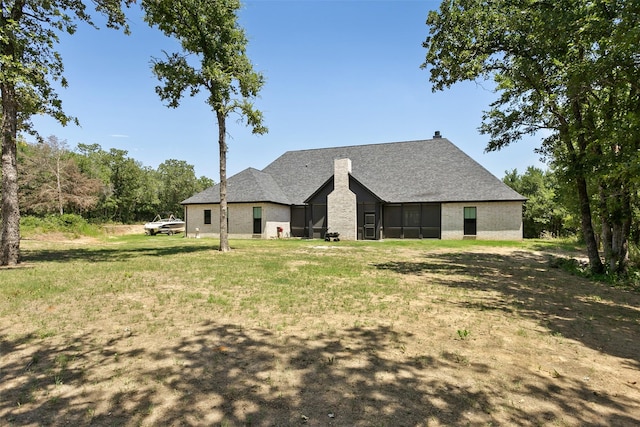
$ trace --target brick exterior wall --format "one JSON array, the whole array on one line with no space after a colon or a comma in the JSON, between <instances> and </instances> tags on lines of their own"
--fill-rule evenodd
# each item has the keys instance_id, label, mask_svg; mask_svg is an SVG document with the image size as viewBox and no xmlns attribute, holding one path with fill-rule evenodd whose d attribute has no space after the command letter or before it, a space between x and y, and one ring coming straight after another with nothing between
<instances>
[{"instance_id":1,"label":"brick exterior wall","mask_svg":"<svg viewBox=\"0 0 640 427\"><path fill-rule=\"evenodd\" d=\"M453 239L475 238L481 240L521 240L523 235L522 220L522 202L467 202L463 203L442 203L441 236L442 240ZM278 227L284 229L280 237L290 237L290 207L276 204L264 203L247 203L233 204L229 205L229 238L254 238L253 229L253 207L262 207L262 234L257 235L261 238L278 238ZM357 239L356 228L356 208L355 195L347 188L348 192L340 191L328 195L327 217L329 230L339 232L342 240L353 240ZM190 205L185 207L186 237L208 237L219 238L219 204L209 204L207 205ZM464 207L477 207L477 232L475 236L463 236ZM204 224L204 209L211 209L211 224ZM353 230L351 235L348 230Z\"/></svg>"},{"instance_id":2,"label":"brick exterior wall","mask_svg":"<svg viewBox=\"0 0 640 427\"><path fill-rule=\"evenodd\" d=\"M230 238L254 238L253 229L253 207L262 207L262 233L258 236L262 238L277 238L277 227L283 228L283 237L288 237L290 233L290 207L271 203L228 203L228 233ZM212 237L219 238L220 227L219 204L185 205L186 237ZM211 224L204 224L204 213L207 209L211 210Z\"/></svg>"},{"instance_id":3,"label":"brick exterior wall","mask_svg":"<svg viewBox=\"0 0 640 427\"><path fill-rule=\"evenodd\" d=\"M327 197L327 227L329 232L336 232L340 233L340 239L345 240L357 240L357 204L356 195L349 188L349 175L351 172L351 159L334 159L334 190Z\"/></svg>"},{"instance_id":4,"label":"brick exterior wall","mask_svg":"<svg viewBox=\"0 0 640 427\"><path fill-rule=\"evenodd\" d=\"M516 201L512 202L482 202L442 203L441 230L441 236L442 240L472 238L472 236L464 236L464 207L477 207L477 233L475 237L479 240L521 240L523 236L522 215L522 202Z\"/></svg>"}]
</instances>

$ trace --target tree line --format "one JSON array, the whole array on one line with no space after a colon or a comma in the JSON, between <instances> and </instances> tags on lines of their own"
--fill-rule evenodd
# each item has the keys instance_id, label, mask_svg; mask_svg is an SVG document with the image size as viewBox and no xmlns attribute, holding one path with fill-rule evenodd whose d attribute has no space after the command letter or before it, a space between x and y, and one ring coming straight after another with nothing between
<instances>
[{"instance_id":1,"label":"tree line","mask_svg":"<svg viewBox=\"0 0 640 427\"><path fill-rule=\"evenodd\" d=\"M182 160L170 159L163 162L155 170L128 156L127 150L116 149L104 150L97 144L79 144L72 150L65 141L50 135L46 140L36 143L21 142L18 146L19 196L22 214L37 216L75 214L95 223L113 222L132 223L151 220L158 213L179 215L183 212L181 201L213 185L214 181L206 176L196 177L193 166ZM528 238L549 238L581 236L579 201L569 182L560 178L552 169L544 170L531 166L521 173L516 169L506 171L502 181L527 199L523 209L523 237ZM635 245L640 245L640 207L636 204L633 209L630 238ZM596 224L596 229L600 234L603 228Z\"/></svg>"},{"instance_id":2,"label":"tree line","mask_svg":"<svg viewBox=\"0 0 640 427\"><path fill-rule=\"evenodd\" d=\"M537 167L529 166L524 173L519 173L517 169L506 171L503 182L528 199L523 207L523 238L554 238L577 237L582 238L581 230L579 200L570 182L563 179L552 169L543 170ZM636 197L632 210L629 238L631 243L637 247L640 246L640 206ZM596 222L594 226L598 241L602 232L602 226ZM597 213L598 206L594 204L594 209Z\"/></svg>"},{"instance_id":3,"label":"tree line","mask_svg":"<svg viewBox=\"0 0 640 427\"><path fill-rule=\"evenodd\" d=\"M98 144L79 144L72 151L65 141L50 135L45 141L35 143L19 142L18 147L18 165L19 201L22 215L42 216L52 214L77 214L90 221L99 223L107 222L133 223L151 220L157 214L174 214L181 217L182 210L181 201L213 185L213 180L204 176L197 178L193 166L182 160L170 159L163 162L155 170L128 156L128 151L113 148L106 151Z\"/></svg>"}]
</instances>

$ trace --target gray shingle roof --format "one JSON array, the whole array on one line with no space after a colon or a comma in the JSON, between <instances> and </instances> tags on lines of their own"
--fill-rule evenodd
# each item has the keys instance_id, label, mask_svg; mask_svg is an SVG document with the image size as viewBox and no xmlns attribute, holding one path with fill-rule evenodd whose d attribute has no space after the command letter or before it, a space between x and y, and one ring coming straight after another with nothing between
<instances>
[{"instance_id":1,"label":"gray shingle roof","mask_svg":"<svg viewBox=\"0 0 640 427\"><path fill-rule=\"evenodd\" d=\"M231 203L236 202L269 202L290 205L291 203L271 175L265 173L253 168L249 168L227 179L227 201ZM219 184L217 184L183 201L182 204L199 204L220 203Z\"/></svg>"},{"instance_id":2,"label":"gray shingle roof","mask_svg":"<svg viewBox=\"0 0 640 427\"><path fill-rule=\"evenodd\" d=\"M445 138L438 139L294 151L287 152L266 167L263 171L273 176L276 181L294 204L300 204L333 175L333 159L350 158L352 163L352 176L383 200L387 202L433 202L522 200L526 199L513 190Z\"/></svg>"},{"instance_id":3,"label":"gray shingle roof","mask_svg":"<svg viewBox=\"0 0 640 427\"><path fill-rule=\"evenodd\" d=\"M434 202L525 201L524 197L517 193L445 138L425 140L292 151L283 154L261 171L249 169L229 178L228 201L244 202L268 201L287 204L301 204L333 175L334 159L349 158L352 163L352 176L384 201L389 203ZM182 202L186 203L219 203L218 185Z\"/></svg>"}]
</instances>

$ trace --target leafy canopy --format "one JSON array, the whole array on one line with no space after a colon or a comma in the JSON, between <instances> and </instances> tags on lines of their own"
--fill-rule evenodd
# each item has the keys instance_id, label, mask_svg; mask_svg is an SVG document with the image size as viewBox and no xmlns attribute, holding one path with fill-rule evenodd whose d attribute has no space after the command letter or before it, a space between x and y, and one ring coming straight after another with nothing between
<instances>
[{"instance_id":1,"label":"leafy canopy","mask_svg":"<svg viewBox=\"0 0 640 427\"><path fill-rule=\"evenodd\" d=\"M618 246L612 253L624 263L626 242L631 216L631 207L637 197L638 172L640 163L640 57L637 52L640 41L640 2L620 0L449 0L442 2L439 10L430 12L427 20L429 34L424 43L427 53L423 67L429 69L433 90L442 90L464 80L493 79L498 97L484 114L480 132L491 136L486 151L497 150L528 135L544 130L544 139L538 151L548 158L559 175L574 183L579 199L580 218L592 268L597 273L602 269L591 219L594 186L600 200L599 213L604 229L619 230L619 236L609 239Z\"/></svg>"},{"instance_id":2,"label":"leafy canopy","mask_svg":"<svg viewBox=\"0 0 640 427\"><path fill-rule=\"evenodd\" d=\"M257 96L264 83L263 74L253 71L253 66L246 53L247 40L244 31L237 23L236 11L240 8L240 2L236 0L144 0L143 5L146 12L145 20L152 25L155 25L167 35L178 39L183 51L169 54L165 51L165 59L153 59L153 71L163 84L155 88L159 96L172 108L178 107L185 90L193 97L204 88L207 92L207 103L217 113L227 117L230 112L237 111L244 117L254 133L261 134L268 130L262 124L262 113L254 107L250 100Z\"/></svg>"},{"instance_id":3,"label":"leafy canopy","mask_svg":"<svg viewBox=\"0 0 640 427\"><path fill-rule=\"evenodd\" d=\"M61 55L54 49L61 33L75 34L78 23L83 22L96 27L83 1L77 0L3 0L0 18L0 80L4 92L11 90L15 93L17 104L17 130L35 133L29 119L36 114L49 115L64 125L78 122L77 118L67 115L62 108L62 102L52 85L57 82L61 87L66 87L68 83L63 74L64 68ZM112 28L124 27L128 33L125 15L122 6L129 6L135 0L98 0L92 2L97 12L106 16L106 26ZM12 120L3 113L3 120Z\"/></svg>"}]
</instances>

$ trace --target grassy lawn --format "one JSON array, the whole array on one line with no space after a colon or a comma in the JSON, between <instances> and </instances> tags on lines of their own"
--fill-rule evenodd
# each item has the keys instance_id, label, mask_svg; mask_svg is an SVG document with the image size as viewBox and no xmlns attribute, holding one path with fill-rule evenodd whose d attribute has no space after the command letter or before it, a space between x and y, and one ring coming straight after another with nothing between
<instances>
[{"instance_id":1,"label":"grassy lawn","mask_svg":"<svg viewBox=\"0 0 640 427\"><path fill-rule=\"evenodd\" d=\"M640 425L640 294L589 281L552 266L550 254L580 255L575 248L542 241L524 242L429 241L327 242L316 240L232 240L232 253L218 253L216 240L161 236L130 235L101 239L23 240L24 264L20 268L0 270L0 425L191 426L418 426L473 425L572 426L595 425L631 426Z\"/></svg>"}]
</instances>

